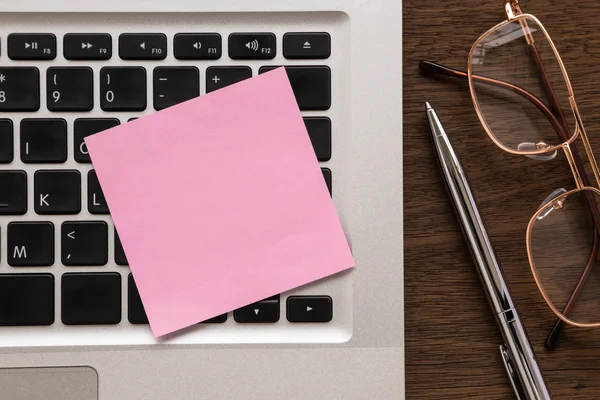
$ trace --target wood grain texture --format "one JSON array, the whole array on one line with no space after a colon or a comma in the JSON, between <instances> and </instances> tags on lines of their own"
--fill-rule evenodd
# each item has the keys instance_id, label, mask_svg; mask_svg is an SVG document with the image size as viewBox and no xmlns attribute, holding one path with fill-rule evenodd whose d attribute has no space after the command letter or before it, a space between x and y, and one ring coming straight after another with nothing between
<instances>
[{"instance_id":1,"label":"wood grain texture","mask_svg":"<svg viewBox=\"0 0 600 400\"><path fill-rule=\"evenodd\" d=\"M405 258L406 393L408 399L512 399L513 395L499 353L501 339L446 194L433 153L423 103L428 100L436 110L450 137L468 175L491 239L554 399L600 399L600 329L589 330L567 327L558 350L550 353L543 348L543 341L556 319L539 294L530 271L525 248L525 235L527 223L541 201L556 187L574 188L574 183L563 155L550 162L541 162L504 153L487 137L475 113L466 83L447 79L439 80L418 73L418 61L424 59L440 62L445 65L465 69L470 46L483 32L505 19L502 1L429 0L403 0L404 105L403 110L404 159ZM546 26L564 60L592 146L600 149L600 35L600 3L596 0L544 0L530 1L522 0L523 11L536 15Z\"/></svg>"}]
</instances>

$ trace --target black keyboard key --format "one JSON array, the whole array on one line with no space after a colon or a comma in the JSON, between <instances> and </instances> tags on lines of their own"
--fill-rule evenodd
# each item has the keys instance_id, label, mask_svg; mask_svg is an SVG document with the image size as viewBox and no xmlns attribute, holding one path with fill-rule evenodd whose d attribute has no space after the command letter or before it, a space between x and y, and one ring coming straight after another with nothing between
<instances>
[{"instance_id":1,"label":"black keyboard key","mask_svg":"<svg viewBox=\"0 0 600 400\"><path fill-rule=\"evenodd\" d=\"M328 189L331 196L332 192L332 174L330 169L326 168L321 168L322 173Z\"/></svg>"},{"instance_id":2,"label":"black keyboard key","mask_svg":"<svg viewBox=\"0 0 600 400\"><path fill-rule=\"evenodd\" d=\"M79 171L75 170L38 170L34 176L34 206L36 214L76 214L80 212L81 208L81 176Z\"/></svg>"},{"instance_id":3,"label":"black keyboard key","mask_svg":"<svg viewBox=\"0 0 600 400\"><path fill-rule=\"evenodd\" d=\"M14 157L13 142L13 124L12 120L8 119L0 119L0 163L8 163L12 162Z\"/></svg>"},{"instance_id":4,"label":"black keyboard key","mask_svg":"<svg viewBox=\"0 0 600 400\"><path fill-rule=\"evenodd\" d=\"M160 110L191 99L200 95L199 70L195 67L156 67L153 72L153 83L154 91L153 95L154 101L154 109Z\"/></svg>"},{"instance_id":5,"label":"black keyboard key","mask_svg":"<svg viewBox=\"0 0 600 400\"><path fill-rule=\"evenodd\" d=\"M28 208L27 201L27 174L23 171L16 171L2 170L0 173L0 215L21 215L26 213Z\"/></svg>"},{"instance_id":6,"label":"black keyboard key","mask_svg":"<svg viewBox=\"0 0 600 400\"><path fill-rule=\"evenodd\" d=\"M93 107L93 73L91 68L87 67L52 67L47 69L47 108L51 111L90 111Z\"/></svg>"},{"instance_id":7,"label":"black keyboard key","mask_svg":"<svg viewBox=\"0 0 600 400\"><path fill-rule=\"evenodd\" d=\"M102 111L142 111L146 109L146 70L142 67L103 67L100 72L100 99Z\"/></svg>"},{"instance_id":8,"label":"black keyboard key","mask_svg":"<svg viewBox=\"0 0 600 400\"><path fill-rule=\"evenodd\" d=\"M56 56L56 38L54 34L48 33L14 33L8 35L7 44L8 42L8 55L11 60L53 60Z\"/></svg>"},{"instance_id":9,"label":"black keyboard key","mask_svg":"<svg viewBox=\"0 0 600 400\"><path fill-rule=\"evenodd\" d=\"M128 262L119 236L115 228L114 232L114 236L115 258L115 263L118 265L123 266L127 266Z\"/></svg>"},{"instance_id":10,"label":"black keyboard key","mask_svg":"<svg viewBox=\"0 0 600 400\"><path fill-rule=\"evenodd\" d=\"M88 184L87 188L88 204L88 211L92 214L109 214L109 210L101 187L95 170L90 170L88 173Z\"/></svg>"},{"instance_id":11,"label":"black keyboard key","mask_svg":"<svg viewBox=\"0 0 600 400\"><path fill-rule=\"evenodd\" d=\"M295 95L296 99L301 110L326 110L330 108L331 104L331 72L329 67L325 66L286 66L286 71ZM265 66L260 68L259 73L263 73L278 68L273 66Z\"/></svg>"},{"instance_id":12,"label":"black keyboard key","mask_svg":"<svg viewBox=\"0 0 600 400\"><path fill-rule=\"evenodd\" d=\"M323 32L318 33L286 33L283 37L283 53L285 58L290 59L325 59L329 57L331 52L330 47L330 34Z\"/></svg>"},{"instance_id":13,"label":"black keyboard key","mask_svg":"<svg viewBox=\"0 0 600 400\"><path fill-rule=\"evenodd\" d=\"M74 157L77 162L82 163L90 163L91 161L84 139L86 137L105 130L119 125L120 123L119 119L115 118L79 118L74 121Z\"/></svg>"},{"instance_id":14,"label":"black keyboard key","mask_svg":"<svg viewBox=\"0 0 600 400\"><path fill-rule=\"evenodd\" d=\"M132 274L130 273L128 277L128 319L131 324L148 324L149 322L142 302Z\"/></svg>"},{"instance_id":15,"label":"black keyboard key","mask_svg":"<svg viewBox=\"0 0 600 400\"><path fill-rule=\"evenodd\" d=\"M227 321L227 313L225 313L201 322L202 324L206 324L223 323Z\"/></svg>"},{"instance_id":16,"label":"black keyboard key","mask_svg":"<svg viewBox=\"0 0 600 400\"><path fill-rule=\"evenodd\" d=\"M229 35L228 44L229 57L232 59L273 59L276 54L276 36L272 33L233 33Z\"/></svg>"},{"instance_id":17,"label":"black keyboard key","mask_svg":"<svg viewBox=\"0 0 600 400\"><path fill-rule=\"evenodd\" d=\"M25 326L50 325L54 323L55 316L54 307L55 303L54 298L55 287L54 286L54 276L51 274L6 274L0 276L0 326Z\"/></svg>"},{"instance_id":18,"label":"black keyboard key","mask_svg":"<svg viewBox=\"0 0 600 400\"><path fill-rule=\"evenodd\" d=\"M163 34L143 33L145 34L121 34L119 37L119 56L125 60L151 60L164 59L167 55L167 37Z\"/></svg>"},{"instance_id":19,"label":"black keyboard key","mask_svg":"<svg viewBox=\"0 0 600 400\"><path fill-rule=\"evenodd\" d=\"M279 295L277 295L238 309L234 311L234 320L239 323L274 323L278 321L280 317Z\"/></svg>"},{"instance_id":20,"label":"black keyboard key","mask_svg":"<svg viewBox=\"0 0 600 400\"><path fill-rule=\"evenodd\" d=\"M21 120L20 127L20 150L21 160L25 163L64 163L67 159L67 122L63 119L28 119Z\"/></svg>"},{"instance_id":21,"label":"black keyboard key","mask_svg":"<svg viewBox=\"0 0 600 400\"><path fill-rule=\"evenodd\" d=\"M327 117L304 117L304 122L317 158L320 161L328 161L331 157L331 120Z\"/></svg>"},{"instance_id":22,"label":"black keyboard key","mask_svg":"<svg viewBox=\"0 0 600 400\"><path fill-rule=\"evenodd\" d=\"M40 106L40 94L39 71L36 67L0 67L0 111L37 111Z\"/></svg>"},{"instance_id":23,"label":"black keyboard key","mask_svg":"<svg viewBox=\"0 0 600 400\"><path fill-rule=\"evenodd\" d=\"M252 71L250 67L244 66L237 66L233 67L209 67L206 71L206 92L208 93L225 87L252 77Z\"/></svg>"},{"instance_id":24,"label":"black keyboard key","mask_svg":"<svg viewBox=\"0 0 600 400\"><path fill-rule=\"evenodd\" d=\"M50 222L10 222L7 228L7 256L8 264L14 267L31 266L50 266L54 264L54 224Z\"/></svg>"},{"instance_id":25,"label":"black keyboard key","mask_svg":"<svg viewBox=\"0 0 600 400\"><path fill-rule=\"evenodd\" d=\"M105 265L108 261L108 229L107 224L103 221L74 221L70 222L64 222L61 227L61 259L63 264L67 266L83 265L84 266L94 266Z\"/></svg>"},{"instance_id":26,"label":"black keyboard key","mask_svg":"<svg viewBox=\"0 0 600 400\"><path fill-rule=\"evenodd\" d=\"M66 325L84 325L117 324L121 321L121 278L119 273L67 273L62 275L61 306L62 322Z\"/></svg>"},{"instance_id":27,"label":"black keyboard key","mask_svg":"<svg viewBox=\"0 0 600 400\"><path fill-rule=\"evenodd\" d=\"M176 59L187 60L211 60L220 59L222 52L222 43L221 36L217 33L179 33L174 36L174 56Z\"/></svg>"},{"instance_id":28,"label":"black keyboard key","mask_svg":"<svg viewBox=\"0 0 600 400\"><path fill-rule=\"evenodd\" d=\"M82 34L74 33L69 33L64 35L63 40L63 52L65 59L72 60L107 60L111 58L112 54L112 36L106 33L86 33Z\"/></svg>"},{"instance_id":29,"label":"black keyboard key","mask_svg":"<svg viewBox=\"0 0 600 400\"><path fill-rule=\"evenodd\" d=\"M289 322L330 322L333 317L333 307L331 297L327 296L289 296L286 301L287 307L287 318Z\"/></svg>"}]
</instances>

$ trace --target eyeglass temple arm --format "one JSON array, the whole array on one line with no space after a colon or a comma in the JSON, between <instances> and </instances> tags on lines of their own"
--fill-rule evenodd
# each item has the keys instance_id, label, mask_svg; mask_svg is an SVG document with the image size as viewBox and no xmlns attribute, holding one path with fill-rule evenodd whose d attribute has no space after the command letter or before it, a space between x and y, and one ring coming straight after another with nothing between
<instances>
[{"instance_id":1,"label":"eyeglass temple arm","mask_svg":"<svg viewBox=\"0 0 600 400\"><path fill-rule=\"evenodd\" d=\"M598 248L600 245L600 234L597 228L594 231L594 236L592 248L588 262L567 303L563 310L563 315L568 316L572 310L578 297L582 290L584 285L588 278L592 268L596 262L598 254ZM548 350L554 350L559 342L560 336L564 327L564 321L558 318L547 337L544 343L544 347Z\"/></svg>"},{"instance_id":2,"label":"eyeglass temple arm","mask_svg":"<svg viewBox=\"0 0 600 400\"><path fill-rule=\"evenodd\" d=\"M505 89L510 90L519 95L525 98L538 108L547 118L557 132L561 132L563 128L561 124L552 112L541 100L531 93L524 89L510 83L477 75L472 75L474 80L492 85L501 87ZM430 61L423 60L419 62L419 69L430 74L446 76L462 79L468 79L468 75L466 72L447 67Z\"/></svg>"}]
</instances>

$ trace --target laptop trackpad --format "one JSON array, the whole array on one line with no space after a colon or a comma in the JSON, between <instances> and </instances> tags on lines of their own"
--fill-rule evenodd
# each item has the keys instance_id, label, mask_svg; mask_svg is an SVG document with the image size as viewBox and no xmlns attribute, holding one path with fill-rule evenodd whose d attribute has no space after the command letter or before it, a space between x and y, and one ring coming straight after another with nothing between
<instances>
[{"instance_id":1,"label":"laptop trackpad","mask_svg":"<svg viewBox=\"0 0 600 400\"><path fill-rule=\"evenodd\" d=\"M45 367L41 368L16 368L0 369L0 378L1 398L7 400L98 400L98 379L96 371L90 367Z\"/></svg>"}]
</instances>

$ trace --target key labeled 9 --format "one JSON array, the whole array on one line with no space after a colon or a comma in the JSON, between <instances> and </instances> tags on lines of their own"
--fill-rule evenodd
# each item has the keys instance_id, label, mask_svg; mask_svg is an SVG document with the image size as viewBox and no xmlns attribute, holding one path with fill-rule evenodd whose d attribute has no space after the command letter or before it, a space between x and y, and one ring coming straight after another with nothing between
<instances>
[{"instance_id":1,"label":"key labeled 9","mask_svg":"<svg viewBox=\"0 0 600 400\"><path fill-rule=\"evenodd\" d=\"M51 111L91 111L93 108L93 72L91 68L87 67L52 67L47 69L46 81L47 101L47 108Z\"/></svg>"}]
</instances>

